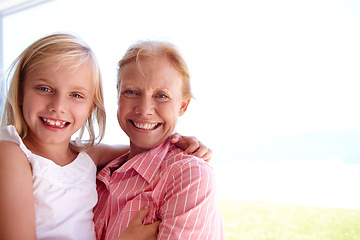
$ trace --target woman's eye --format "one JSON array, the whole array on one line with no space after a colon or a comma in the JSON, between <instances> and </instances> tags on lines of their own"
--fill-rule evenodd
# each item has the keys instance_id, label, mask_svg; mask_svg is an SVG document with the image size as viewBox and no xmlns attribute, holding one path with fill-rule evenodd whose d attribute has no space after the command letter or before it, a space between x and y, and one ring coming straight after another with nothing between
<instances>
[{"instance_id":1,"label":"woman's eye","mask_svg":"<svg viewBox=\"0 0 360 240\"><path fill-rule=\"evenodd\" d=\"M161 99L168 99L169 97L165 94L157 94L157 97Z\"/></svg>"},{"instance_id":2,"label":"woman's eye","mask_svg":"<svg viewBox=\"0 0 360 240\"><path fill-rule=\"evenodd\" d=\"M139 95L139 93L135 90L126 90L123 92L123 96L124 95L128 97L133 97Z\"/></svg>"},{"instance_id":3,"label":"woman's eye","mask_svg":"<svg viewBox=\"0 0 360 240\"><path fill-rule=\"evenodd\" d=\"M126 90L125 93L132 94L136 94L136 91L132 90Z\"/></svg>"}]
</instances>

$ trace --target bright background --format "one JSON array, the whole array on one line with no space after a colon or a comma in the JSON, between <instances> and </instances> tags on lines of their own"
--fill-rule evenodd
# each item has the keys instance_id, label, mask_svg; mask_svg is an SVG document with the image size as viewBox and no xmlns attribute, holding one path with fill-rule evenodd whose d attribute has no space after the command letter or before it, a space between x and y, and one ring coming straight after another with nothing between
<instances>
[{"instance_id":1,"label":"bright background","mask_svg":"<svg viewBox=\"0 0 360 240\"><path fill-rule=\"evenodd\" d=\"M182 117L177 129L182 135L194 135L214 151L211 163L217 173L220 198L285 202L314 205L353 208L360 208L360 193L357 186L360 181L360 93L360 2L355 0L296 0L203 1L136 0L132 1L106 0L102 1L86 0L53 0L25 10L3 16L3 59L5 69L30 44L39 38L54 32L64 31L78 34L89 44L96 53L101 66L104 82L106 107L108 119L105 143L119 143L128 144L127 136L121 131L116 119L116 75L117 63L130 44L142 39L169 40L179 47L191 70L193 92L195 96L187 113Z\"/></svg>"}]
</instances>

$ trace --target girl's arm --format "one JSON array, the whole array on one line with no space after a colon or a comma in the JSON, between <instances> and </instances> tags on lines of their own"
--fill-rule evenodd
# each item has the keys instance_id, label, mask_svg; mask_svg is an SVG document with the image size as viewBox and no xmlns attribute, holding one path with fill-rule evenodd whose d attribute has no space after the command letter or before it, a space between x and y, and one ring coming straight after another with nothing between
<instances>
[{"instance_id":1,"label":"girl's arm","mask_svg":"<svg viewBox=\"0 0 360 240\"><path fill-rule=\"evenodd\" d=\"M98 144L93 147L87 152L97 166L98 170L102 168L108 163L112 160L124 154L129 151L129 146L127 145L114 145L102 144Z\"/></svg>"},{"instance_id":2,"label":"girl's arm","mask_svg":"<svg viewBox=\"0 0 360 240\"><path fill-rule=\"evenodd\" d=\"M35 216L33 193L33 181L31 167L26 157L18 145L12 142L4 141L0 141L0 212L0 239L12 240L13 239L37 239L36 235Z\"/></svg>"},{"instance_id":3,"label":"girl's arm","mask_svg":"<svg viewBox=\"0 0 360 240\"><path fill-rule=\"evenodd\" d=\"M116 145L98 144L91 148L88 153L95 163L99 170L112 160L124 154L129 151L129 145ZM194 155L201 158L207 162L209 162L212 154L212 150L208 148L203 144L195 137L183 136L177 133L176 133L171 136L171 142L175 144L178 147L185 151L186 153Z\"/></svg>"}]
</instances>

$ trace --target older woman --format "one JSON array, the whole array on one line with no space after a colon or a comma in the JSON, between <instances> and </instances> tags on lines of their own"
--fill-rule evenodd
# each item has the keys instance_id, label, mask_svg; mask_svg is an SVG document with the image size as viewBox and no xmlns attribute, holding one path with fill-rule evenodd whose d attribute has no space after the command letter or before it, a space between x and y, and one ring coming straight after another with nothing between
<instances>
[{"instance_id":1,"label":"older woman","mask_svg":"<svg viewBox=\"0 0 360 240\"><path fill-rule=\"evenodd\" d=\"M173 132L179 117L185 113L192 97L188 69L186 63L174 46L168 43L147 41L131 46L119 63L118 82L118 94L119 98L118 119L120 126L130 139L130 152L114 160L98 173L98 187L99 201L95 211L95 228L98 239L110 239L120 235L141 208L149 206L150 212L145 220L146 224L161 220L158 239L222 239L222 220L216 199L214 175L212 168L199 158L185 153L170 142L169 137Z\"/></svg>"}]
</instances>

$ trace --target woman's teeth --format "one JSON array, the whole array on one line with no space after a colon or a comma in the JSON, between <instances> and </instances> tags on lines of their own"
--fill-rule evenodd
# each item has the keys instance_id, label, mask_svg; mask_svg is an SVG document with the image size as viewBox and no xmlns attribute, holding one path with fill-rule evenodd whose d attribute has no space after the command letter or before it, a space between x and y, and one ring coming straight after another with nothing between
<instances>
[{"instance_id":1,"label":"woman's teeth","mask_svg":"<svg viewBox=\"0 0 360 240\"><path fill-rule=\"evenodd\" d=\"M147 124L137 123L133 122L135 126L136 127L140 129L148 130L152 130L156 128L160 123L153 124L145 123Z\"/></svg>"},{"instance_id":2,"label":"woman's teeth","mask_svg":"<svg viewBox=\"0 0 360 240\"><path fill-rule=\"evenodd\" d=\"M67 122L59 120L55 120L44 118L42 118L43 122L47 125L54 127L58 127L61 128L66 126Z\"/></svg>"}]
</instances>

